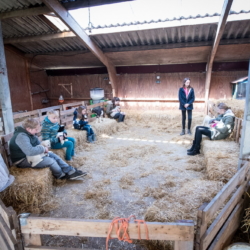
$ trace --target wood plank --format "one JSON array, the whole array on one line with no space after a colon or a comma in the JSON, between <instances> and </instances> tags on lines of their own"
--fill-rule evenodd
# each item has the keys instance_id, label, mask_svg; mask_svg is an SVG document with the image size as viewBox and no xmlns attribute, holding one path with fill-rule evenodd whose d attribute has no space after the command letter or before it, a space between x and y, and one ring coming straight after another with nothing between
<instances>
[{"instance_id":1,"label":"wood plank","mask_svg":"<svg viewBox=\"0 0 250 250\"><path fill-rule=\"evenodd\" d=\"M67 110L67 107L75 107L83 105L84 107L84 102L83 101L79 101L79 102L70 103L64 104L62 105L63 109L63 111Z\"/></svg>"},{"instance_id":2,"label":"wood plank","mask_svg":"<svg viewBox=\"0 0 250 250\"><path fill-rule=\"evenodd\" d=\"M210 88L211 77L213 64L216 53L222 36L225 28L227 19L233 0L224 0L224 4L221 12L220 19L218 24L216 33L212 48L208 60L206 70L205 90L205 104L206 102L205 109L205 113L207 110L207 104L209 96Z\"/></svg>"},{"instance_id":3,"label":"wood plank","mask_svg":"<svg viewBox=\"0 0 250 250\"><path fill-rule=\"evenodd\" d=\"M237 119L237 125L236 138L236 142L239 143L239 139L240 135L241 124L239 119Z\"/></svg>"},{"instance_id":4,"label":"wood plank","mask_svg":"<svg viewBox=\"0 0 250 250\"><path fill-rule=\"evenodd\" d=\"M62 109L62 105L56 105L58 106L53 106L41 109L39 109L39 112L44 113L42 112L46 112L50 110L57 110L57 111Z\"/></svg>"},{"instance_id":5,"label":"wood plank","mask_svg":"<svg viewBox=\"0 0 250 250\"><path fill-rule=\"evenodd\" d=\"M174 250L193 250L194 246L194 242L192 241L175 241L174 244Z\"/></svg>"},{"instance_id":6,"label":"wood plank","mask_svg":"<svg viewBox=\"0 0 250 250\"><path fill-rule=\"evenodd\" d=\"M12 228L13 230L13 227L10 222L11 216L12 216L10 211L9 210L4 204L0 198L0 214L5 222L11 230Z\"/></svg>"},{"instance_id":7,"label":"wood plank","mask_svg":"<svg viewBox=\"0 0 250 250\"><path fill-rule=\"evenodd\" d=\"M42 244L41 240L41 236L37 234L23 234L24 241L24 245L27 246L31 245L36 246L41 246Z\"/></svg>"},{"instance_id":8,"label":"wood plank","mask_svg":"<svg viewBox=\"0 0 250 250\"><path fill-rule=\"evenodd\" d=\"M35 115L39 115L39 114L38 110L35 110L31 111L19 113L14 114L13 117L15 119L20 118L27 117Z\"/></svg>"},{"instance_id":9,"label":"wood plank","mask_svg":"<svg viewBox=\"0 0 250 250\"><path fill-rule=\"evenodd\" d=\"M240 225L241 220L243 212L243 201L237 205L228 219L216 237L211 245L208 249L209 250L220 250L224 248L228 244L229 244L234 234Z\"/></svg>"},{"instance_id":10,"label":"wood plank","mask_svg":"<svg viewBox=\"0 0 250 250\"><path fill-rule=\"evenodd\" d=\"M0 227L0 242L1 250L13 250L13 247L12 249L8 242L6 238L1 229Z\"/></svg>"},{"instance_id":11,"label":"wood plank","mask_svg":"<svg viewBox=\"0 0 250 250\"><path fill-rule=\"evenodd\" d=\"M1 215L0 216L0 228L4 236L8 243L11 248L11 249L15 249L15 245L17 245L17 242L13 235L11 230Z\"/></svg>"},{"instance_id":12,"label":"wood plank","mask_svg":"<svg viewBox=\"0 0 250 250\"><path fill-rule=\"evenodd\" d=\"M223 204L225 201L237 186L239 186L245 179L245 177L250 168L250 164L248 163L246 163L230 180L211 201L206 207L203 211L204 211L203 217L202 220L208 222L219 209Z\"/></svg>"},{"instance_id":13,"label":"wood plank","mask_svg":"<svg viewBox=\"0 0 250 250\"><path fill-rule=\"evenodd\" d=\"M61 247L57 247L41 246L28 246L23 249L25 250L96 250L98 249L82 248L75 248Z\"/></svg>"},{"instance_id":14,"label":"wood plank","mask_svg":"<svg viewBox=\"0 0 250 250\"><path fill-rule=\"evenodd\" d=\"M203 236L201 240L201 250L203 250L207 249L210 244L222 226L229 216L232 211L235 207L242 199L243 194L244 194L247 183L247 180L245 183L240 186L219 214L210 226L206 232Z\"/></svg>"},{"instance_id":15,"label":"wood plank","mask_svg":"<svg viewBox=\"0 0 250 250\"><path fill-rule=\"evenodd\" d=\"M60 218L32 217L32 216L27 219L27 225L20 228L24 234L41 234L64 235L73 236L96 237L106 237L108 232L111 221L97 220L64 219ZM189 241L193 241L194 233L194 227L193 223L167 223L147 222L150 240L170 240ZM131 222L129 225L129 232L131 239L138 239L138 228L136 223ZM146 239L144 227L141 227L141 238ZM112 230L111 237L116 239L115 229Z\"/></svg>"}]
</instances>

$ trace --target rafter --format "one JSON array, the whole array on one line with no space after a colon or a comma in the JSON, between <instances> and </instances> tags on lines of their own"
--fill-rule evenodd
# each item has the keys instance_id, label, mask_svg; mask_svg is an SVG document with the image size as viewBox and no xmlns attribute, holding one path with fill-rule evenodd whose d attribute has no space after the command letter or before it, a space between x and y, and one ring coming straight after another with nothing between
<instances>
[{"instance_id":1,"label":"rafter","mask_svg":"<svg viewBox=\"0 0 250 250\"><path fill-rule=\"evenodd\" d=\"M207 108L209 96L210 87L212 68L213 64L216 53L222 36L225 28L228 15L232 5L233 0L225 0L224 3L221 14L217 29L216 35L212 46L210 56L209 54L206 70L205 90L205 113L207 113Z\"/></svg>"},{"instance_id":2,"label":"rafter","mask_svg":"<svg viewBox=\"0 0 250 250\"><path fill-rule=\"evenodd\" d=\"M116 74L116 70L114 66L111 61L107 58L99 47L91 39L81 27L75 20L61 4L56 0L43 0L43 1L50 10L56 14L67 27L74 32L74 33L95 56L107 67L111 84L113 91L114 96L115 94L115 87L117 80Z\"/></svg>"}]
</instances>

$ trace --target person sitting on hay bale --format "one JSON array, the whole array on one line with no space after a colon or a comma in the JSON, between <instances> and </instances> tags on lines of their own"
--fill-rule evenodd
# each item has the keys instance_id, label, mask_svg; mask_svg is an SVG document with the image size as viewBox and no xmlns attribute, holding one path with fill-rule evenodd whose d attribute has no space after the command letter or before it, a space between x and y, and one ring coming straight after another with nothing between
<instances>
[{"instance_id":1,"label":"person sitting on hay bale","mask_svg":"<svg viewBox=\"0 0 250 250\"><path fill-rule=\"evenodd\" d=\"M124 122L125 117L125 113L123 112L121 112L119 104L120 100L118 97L115 97L111 100L113 101L108 101L107 103L106 114L110 117L116 119L118 119L118 122Z\"/></svg>"},{"instance_id":2,"label":"person sitting on hay bale","mask_svg":"<svg viewBox=\"0 0 250 250\"><path fill-rule=\"evenodd\" d=\"M96 136L92 128L88 123L87 109L86 106L81 106L76 109L75 110L73 114L74 115L73 120L73 125L75 129L81 130L85 130L87 133L87 141L91 143L94 143L92 142L96 141Z\"/></svg>"},{"instance_id":3,"label":"person sitting on hay bale","mask_svg":"<svg viewBox=\"0 0 250 250\"><path fill-rule=\"evenodd\" d=\"M59 132L61 127L60 126L58 122L59 116L58 112L54 110L51 110L47 112L47 115L44 120L42 124L42 131L41 129L42 140L50 140L52 150L53 149L60 149L66 147L66 154L65 159L70 162L72 158L75 154L75 152L74 152L76 140L72 137L68 137L67 136L67 133L64 129L63 133ZM65 141L65 137L67 137L67 139Z\"/></svg>"},{"instance_id":4,"label":"person sitting on hay bale","mask_svg":"<svg viewBox=\"0 0 250 250\"><path fill-rule=\"evenodd\" d=\"M28 168L39 169L49 167L54 177L58 179L68 179L72 180L86 175L86 173L76 169L71 166L67 164L58 156L52 152L48 151L47 147L40 145L40 142L36 134L40 132L41 130L40 122L34 118L28 118L23 122L22 126L17 127L12 138L11 138L9 146L11 159L14 165L15 165L19 168Z\"/></svg>"},{"instance_id":5,"label":"person sitting on hay bale","mask_svg":"<svg viewBox=\"0 0 250 250\"><path fill-rule=\"evenodd\" d=\"M235 116L232 111L227 105L223 103L219 103L217 107L220 115L216 118L209 121L210 127L204 126L197 126L196 129L193 144L192 146L187 152L188 155L196 155L200 153L200 146L202 139L202 135L204 135L210 138L210 140L218 140L227 138L233 130L234 128L234 124Z\"/></svg>"}]
</instances>

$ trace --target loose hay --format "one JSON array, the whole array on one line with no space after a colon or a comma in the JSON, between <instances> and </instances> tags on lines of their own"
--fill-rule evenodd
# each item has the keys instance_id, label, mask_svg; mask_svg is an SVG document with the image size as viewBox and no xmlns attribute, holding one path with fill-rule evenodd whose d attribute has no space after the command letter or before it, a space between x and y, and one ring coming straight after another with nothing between
<instances>
[{"instance_id":1,"label":"loose hay","mask_svg":"<svg viewBox=\"0 0 250 250\"><path fill-rule=\"evenodd\" d=\"M10 174L15 175L15 180L13 184L4 191L0 193L0 196L6 206L11 206L19 213L25 212L40 213L49 211L56 208L57 203L54 199L53 194L53 187L52 185L53 181L53 177L49 168L37 169L26 168L24 169L14 167L10 167Z\"/></svg>"},{"instance_id":2,"label":"loose hay","mask_svg":"<svg viewBox=\"0 0 250 250\"><path fill-rule=\"evenodd\" d=\"M207 140L202 142L206 168L206 172L208 177L208 179L226 182L236 173L237 169L238 160L239 154L239 146L236 142L220 140L221 141L211 141Z\"/></svg>"}]
</instances>

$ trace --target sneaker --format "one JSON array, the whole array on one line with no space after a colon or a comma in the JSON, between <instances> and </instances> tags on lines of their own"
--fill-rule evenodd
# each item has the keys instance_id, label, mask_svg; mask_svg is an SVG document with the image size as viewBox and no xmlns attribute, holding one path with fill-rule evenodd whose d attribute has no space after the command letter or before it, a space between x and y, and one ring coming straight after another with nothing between
<instances>
[{"instance_id":1,"label":"sneaker","mask_svg":"<svg viewBox=\"0 0 250 250\"><path fill-rule=\"evenodd\" d=\"M87 172L84 172L76 168L75 167L76 172L81 173L79 174L84 174L84 176L87 175Z\"/></svg>"},{"instance_id":2,"label":"sneaker","mask_svg":"<svg viewBox=\"0 0 250 250\"><path fill-rule=\"evenodd\" d=\"M80 173L78 170L73 173L74 174L68 175L68 179L71 180L77 179L86 175L87 173L82 172L84 173Z\"/></svg>"}]
</instances>

